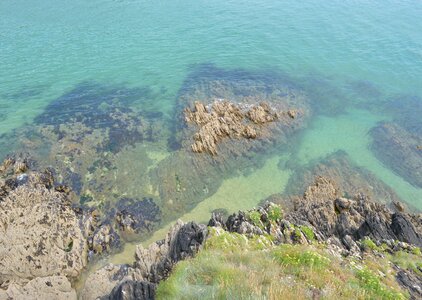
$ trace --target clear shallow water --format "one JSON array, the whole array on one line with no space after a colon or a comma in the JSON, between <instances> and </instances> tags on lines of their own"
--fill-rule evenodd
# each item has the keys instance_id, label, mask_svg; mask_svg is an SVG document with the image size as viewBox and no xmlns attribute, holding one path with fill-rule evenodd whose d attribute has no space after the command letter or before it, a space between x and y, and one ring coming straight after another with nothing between
<instances>
[{"instance_id":1,"label":"clear shallow water","mask_svg":"<svg viewBox=\"0 0 422 300\"><path fill-rule=\"evenodd\" d=\"M395 190L401 198L422 210L422 189L411 185L377 159L369 149L370 139L368 131L380 121L391 119L394 112L384 108L384 103L393 97L414 96L422 98L421 76L422 72L422 3L418 1L170 1L76 1L59 3L55 1L15 1L3 0L0 4L0 134L9 134L25 124L30 124L51 103L84 82L95 82L104 87L137 88L148 90L140 99L126 104L146 111L163 113L162 118L171 123L176 99L184 81L198 65L212 64L225 69L240 68L247 71L262 70L278 72L288 81L306 91L315 105L314 117L293 152L297 165L303 165L341 149L347 152L355 164L366 168ZM272 168L274 162L293 154L283 148L263 166L248 176L240 175L224 182L215 194L211 195L191 212L185 212L189 219L205 220L208 213L216 208L225 207L229 210L251 207L267 196L282 191L292 171L289 167ZM162 143L148 145L151 159L158 162L171 154L171 149L163 149ZM227 197L234 198L228 203ZM2 154L10 149L2 149Z\"/></svg>"}]
</instances>

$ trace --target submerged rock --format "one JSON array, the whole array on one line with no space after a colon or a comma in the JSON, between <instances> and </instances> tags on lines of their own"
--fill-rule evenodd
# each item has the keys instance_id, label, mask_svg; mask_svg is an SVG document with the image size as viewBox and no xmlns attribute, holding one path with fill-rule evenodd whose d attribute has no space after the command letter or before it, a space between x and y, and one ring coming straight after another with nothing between
<instances>
[{"instance_id":1,"label":"submerged rock","mask_svg":"<svg viewBox=\"0 0 422 300\"><path fill-rule=\"evenodd\" d=\"M290 178L284 193L285 196L300 195L304 193L314 182L317 176L322 176L331 179L334 184L335 191L332 191L336 197L353 197L360 194L364 194L372 200L386 204L403 202L401 198L395 193L393 189L381 181L372 173L364 168L354 165L346 152L342 151L337 151L321 160L296 170ZM322 192L318 188L317 192Z\"/></svg>"},{"instance_id":2,"label":"submerged rock","mask_svg":"<svg viewBox=\"0 0 422 300\"><path fill-rule=\"evenodd\" d=\"M118 225L118 227L124 235L128 238L132 235L138 235L141 233L151 232L156 224L161 220L160 210L157 204L150 198L144 198L141 200L137 199L123 198L116 203L116 212L114 218Z\"/></svg>"},{"instance_id":3,"label":"submerged rock","mask_svg":"<svg viewBox=\"0 0 422 300\"><path fill-rule=\"evenodd\" d=\"M170 142L176 151L158 164L157 168L151 170L151 182L153 189L158 191L162 202L163 223L170 221L196 206L199 202L215 193L225 178L237 175L244 170L262 167L265 156L285 145L287 146L292 136L305 127L310 115L310 111L307 97L303 92L292 87L281 77L273 74L235 70L225 70L209 66L198 68L187 78L178 94L174 120L174 133Z\"/></svg>"},{"instance_id":4,"label":"submerged rock","mask_svg":"<svg viewBox=\"0 0 422 300\"><path fill-rule=\"evenodd\" d=\"M418 145L422 144L422 139L420 135L408 131L394 123L383 122L371 130L371 135L373 140L371 149L379 160L392 169L396 173L412 184L422 189L422 151L418 150Z\"/></svg>"}]
</instances>

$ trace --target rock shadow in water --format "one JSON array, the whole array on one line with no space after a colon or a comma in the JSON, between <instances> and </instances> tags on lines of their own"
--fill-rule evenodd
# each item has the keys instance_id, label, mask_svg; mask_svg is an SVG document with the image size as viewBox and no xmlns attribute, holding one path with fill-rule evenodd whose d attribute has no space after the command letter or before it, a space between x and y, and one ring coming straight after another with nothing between
<instances>
[{"instance_id":1,"label":"rock shadow in water","mask_svg":"<svg viewBox=\"0 0 422 300\"><path fill-rule=\"evenodd\" d=\"M422 98L414 95L400 95L389 98L383 106L384 112L392 116L392 121L380 123L370 131L372 139L371 149L377 158L397 174L416 187L422 188L422 102Z\"/></svg>"}]
</instances>

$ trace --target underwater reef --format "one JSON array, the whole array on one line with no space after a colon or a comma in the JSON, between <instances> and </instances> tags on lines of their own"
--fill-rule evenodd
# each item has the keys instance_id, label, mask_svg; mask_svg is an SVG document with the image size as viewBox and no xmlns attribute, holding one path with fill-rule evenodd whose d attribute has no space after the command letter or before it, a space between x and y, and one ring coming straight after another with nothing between
<instances>
[{"instance_id":1,"label":"underwater reef","mask_svg":"<svg viewBox=\"0 0 422 300\"><path fill-rule=\"evenodd\" d=\"M266 156L280 147L287 146L291 138L305 128L311 114L307 96L303 91L293 88L281 77L271 74L238 70L224 70L211 65L201 65L186 79L179 92L175 109L172 133L169 144L173 152L159 163L150 173L153 190L157 190L162 202L163 221L167 222L173 220L183 213L192 209L204 199L215 193L225 178L229 178L247 169L261 167Z\"/></svg>"},{"instance_id":2,"label":"underwater reef","mask_svg":"<svg viewBox=\"0 0 422 300\"><path fill-rule=\"evenodd\" d=\"M402 127L395 123L384 122L371 130L371 134L373 141L371 148L377 158L414 186L422 188L422 152L420 148L422 141L421 135L412 133L412 131L408 131Z\"/></svg>"},{"instance_id":3,"label":"underwater reef","mask_svg":"<svg viewBox=\"0 0 422 300\"><path fill-rule=\"evenodd\" d=\"M94 82L83 82L52 101L34 121L2 137L3 144L10 140L12 145L4 145L1 149L10 149L29 154L38 164L37 168L53 168L55 180L70 187L81 205L95 208L101 212L102 221L118 218L121 223L121 231L125 230L127 222L136 228L121 237L126 240L135 240L152 232L160 225L176 220L179 216L193 208L204 199L215 193L225 178L236 176L241 172L262 166L266 157L281 146L287 146L291 138L305 128L311 114L307 95L282 77L272 73L221 69L212 65L200 65L186 78L177 95L174 113L168 117L159 112L146 109L144 105L156 97L149 88L133 88L122 85L107 85ZM140 218L129 214L129 210L118 203L135 203L150 199L142 205L130 209L143 210L144 216ZM194 106L199 100L204 110L200 112Z\"/></svg>"},{"instance_id":4,"label":"underwater reef","mask_svg":"<svg viewBox=\"0 0 422 300\"><path fill-rule=\"evenodd\" d=\"M338 191L338 196L355 196L359 194L364 194L375 201L389 205L394 205L394 203L403 202L393 189L377 178L374 174L362 167L359 167L353 164L349 156L346 152L339 150L318 161L312 162L308 165L296 168L293 174L290 178L283 195L284 196L302 195L306 190L314 181L316 176L321 176L332 179L335 183Z\"/></svg>"},{"instance_id":5,"label":"underwater reef","mask_svg":"<svg viewBox=\"0 0 422 300\"><path fill-rule=\"evenodd\" d=\"M392 115L392 120L378 123L370 132L372 140L371 149L377 158L397 174L416 187L422 187L422 127L421 117L422 113L422 98L410 95L399 95L386 100L384 107L385 112Z\"/></svg>"}]
</instances>

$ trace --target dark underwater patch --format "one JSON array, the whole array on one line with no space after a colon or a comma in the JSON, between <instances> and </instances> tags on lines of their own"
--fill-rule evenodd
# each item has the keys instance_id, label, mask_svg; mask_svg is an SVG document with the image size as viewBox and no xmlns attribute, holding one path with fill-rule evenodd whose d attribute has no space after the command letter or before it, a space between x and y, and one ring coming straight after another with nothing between
<instances>
[{"instance_id":1,"label":"dark underwater patch","mask_svg":"<svg viewBox=\"0 0 422 300\"><path fill-rule=\"evenodd\" d=\"M381 91L375 86L375 84L367 80L353 80L355 81L350 81L347 85L351 92L360 97L369 98L379 98L383 95Z\"/></svg>"},{"instance_id":2,"label":"dark underwater patch","mask_svg":"<svg viewBox=\"0 0 422 300\"><path fill-rule=\"evenodd\" d=\"M159 208L152 198L145 198L145 196L142 200L131 198L123 198L118 201L116 205L116 211L115 218L121 231L132 231L138 234L142 232L151 232L154 228L157 223L161 220L161 213Z\"/></svg>"},{"instance_id":3,"label":"dark underwater patch","mask_svg":"<svg viewBox=\"0 0 422 300\"><path fill-rule=\"evenodd\" d=\"M388 122L381 122L375 127L370 132L372 139L371 150L379 160L400 176L416 187L422 188L422 152L419 148L422 143L422 135L413 133L405 128L396 123ZM417 130L421 130L418 126Z\"/></svg>"},{"instance_id":4,"label":"dark underwater patch","mask_svg":"<svg viewBox=\"0 0 422 300\"><path fill-rule=\"evenodd\" d=\"M252 85L258 93L259 92L271 93L273 89L270 86L281 84L284 86L292 88L297 88L297 85L294 80L279 70L272 70L268 69L253 71L237 68L239 69L226 69L217 67L215 64L209 63L205 63L191 66L189 72L180 89L178 95L182 95L186 93L194 87L197 88L202 82L204 83L216 80L226 82L231 82L234 94L241 96L251 96L250 91L244 88Z\"/></svg>"},{"instance_id":5,"label":"dark underwater patch","mask_svg":"<svg viewBox=\"0 0 422 300\"><path fill-rule=\"evenodd\" d=\"M395 122L396 122L402 126L411 133L416 134L422 136L422 98L418 96L412 95L402 95L393 97L387 101L386 108L389 113L394 115Z\"/></svg>"},{"instance_id":6,"label":"dark underwater patch","mask_svg":"<svg viewBox=\"0 0 422 300\"><path fill-rule=\"evenodd\" d=\"M152 91L149 87L130 88L123 86L109 86L94 82L83 82L68 92L53 101L45 108L44 112L37 116L34 121L36 124L53 125L57 125L75 122L82 122L87 126L93 128L100 128L114 125L114 120L110 118L110 114L117 105L125 113L126 107L136 102L144 101L154 96Z\"/></svg>"}]
</instances>

